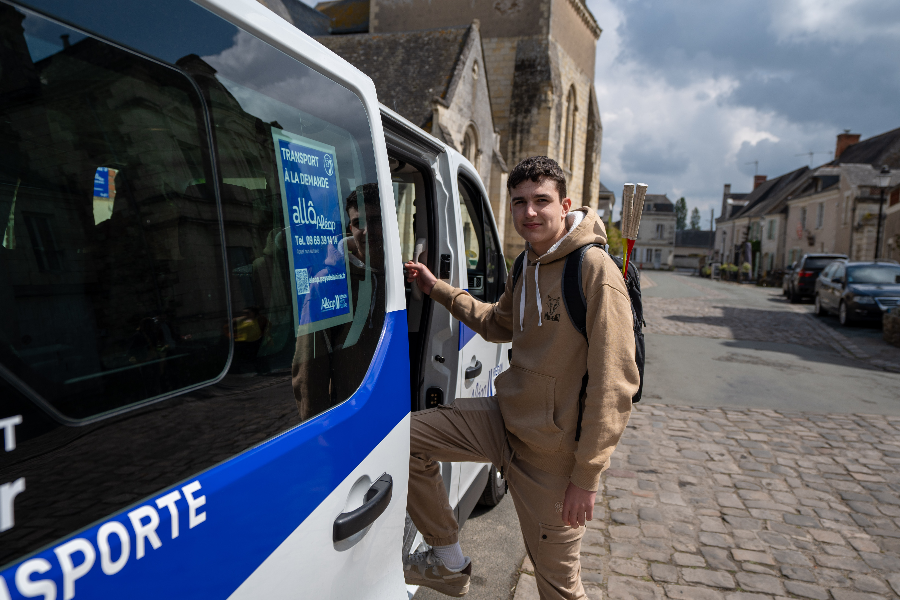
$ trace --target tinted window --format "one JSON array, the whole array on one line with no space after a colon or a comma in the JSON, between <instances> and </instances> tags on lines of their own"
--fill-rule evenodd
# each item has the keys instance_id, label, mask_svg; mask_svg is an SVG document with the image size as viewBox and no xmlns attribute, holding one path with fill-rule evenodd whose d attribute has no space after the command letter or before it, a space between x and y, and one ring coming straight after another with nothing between
<instances>
[{"instance_id":1,"label":"tinted window","mask_svg":"<svg viewBox=\"0 0 900 600\"><path fill-rule=\"evenodd\" d=\"M306 420L347 399L363 381L379 338L384 318L384 253L380 206L370 129L363 105L356 95L242 31L236 35L234 46L216 55L204 57L188 56L177 63L198 81L210 105L219 170L225 230L230 262L235 348L235 369L249 374L290 369L301 418Z\"/></svg>"},{"instance_id":2,"label":"tinted window","mask_svg":"<svg viewBox=\"0 0 900 600\"><path fill-rule=\"evenodd\" d=\"M218 211L213 187L197 183L213 180L202 96L185 74L46 20L0 5L3 31L24 30L20 36L4 36L10 52L3 57L0 92L0 225L5 231L0 257L0 304L6 317L0 323L0 359L22 384L35 391L63 419L83 420L214 379L224 371L229 357L228 319Z\"/></svg>"},{"instance_id":3,"label":"tinted window","mask_svg":"<svg viewBox=\"0 0 900 600\"><path fill-rule=\"evenodd\" d=\"M495 302L502 291L501 275L499 270L501 258L498 244L492 227L485 221L485 203L475 187L468 183L464 178L459 178L459 201L462 225L462 233L468 279L469 293L474 297L487 302Z\"/></svg>"},{"instance_id":4,"label":"tinted window","mask_svg":"<svg viewBox=\"0 0 900 600\"><path fill-rule=\"evenodd\" d=\"M368 118L359 99L348 90L189 2L168 6L167 24L149 34L146 22L118 18L138 7L126 2L114 16L80 3L60 2L54 8L84 16L90 28L124 40L153 38L159 48L192 48L166 65L0 3L0 115L0 304L6 317L0 326L0 419L14 418L16 445L0 465L0 482L28 482L12 503L14 526L2 532L0 564L14 560L266 440L350 397L366 374L384 323L384 257L374 152ZM69 427L70 419L91 420Z\"/></svg>"},{"instance_id":5,"label":"tinted window","mask_svg":"<svg viewBox=\"0 0 900 600\"><path fill-rule=\"evenodd\" d=\"M848 283L894 284L895 283L900 283L900 266L890 265L869 265L863 266L851 267L847 269L847 277Z\"/></svg>"},{"instance_id":6,"label":"tinted window","mask_svg":"<svg viewBox=\"0 0 900 600\"><path fill-rule=\"evenodd\" d=\"M843 257L807 257L804 262L803 267L804 270L821 270L836 260Z\"/></svg>"}]
</instances>

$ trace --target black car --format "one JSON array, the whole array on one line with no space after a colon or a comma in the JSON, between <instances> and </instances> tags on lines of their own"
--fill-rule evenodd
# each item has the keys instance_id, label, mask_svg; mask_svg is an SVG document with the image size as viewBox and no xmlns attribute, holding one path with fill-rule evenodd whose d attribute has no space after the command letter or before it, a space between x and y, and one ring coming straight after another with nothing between
<instances>
[{"instance_id":1,"label":"black car","mask_svg":"<svg viewBox=\"0 0 900 600\"><path fill-rule=\"evenodd\" d=\"M805 297L813 297L815 293L816 280L819 275L828 265L836 260L849 258L845 255L833 253L810 254L803 255L789 275L789 280L787 288L787 295L791 303L797 303Z\"/></svg>"},{"instance_id":2,"label":"black car","mask_svg":"<svg viewBox=\"0 0 900 600\"><path fill-rule=\"evenodd\" d=\"M817 315L837 312L841 325L848 325L860 321L881 321L883 312L900 305L900 265L893 261L855 262L841 260L833 263L823 270L816 282L815 291L815 311Z\"/></svg>"}]
</instances>

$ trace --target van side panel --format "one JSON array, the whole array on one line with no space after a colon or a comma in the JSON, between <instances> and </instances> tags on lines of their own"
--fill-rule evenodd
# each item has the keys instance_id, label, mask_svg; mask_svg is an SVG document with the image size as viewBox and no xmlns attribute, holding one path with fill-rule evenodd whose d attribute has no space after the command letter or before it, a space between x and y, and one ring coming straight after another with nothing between
<instances>
[{"instance_id":1,"label":"van side panel","mask_svg":"<svg viewBox=\"0 0 900 600\"><path fill-rule=\"evenodd\" d=\"M46 582L62 598L66 580L74 587L75 597L153 599L164 597L220 598L229 596L331 495L383 440L394 434L395 440L384 447L396 455L393 498L390 509L378 519L370 535L390 535L391 562L399 557L404 522L408 458L408 350L405 312L388 313L379 347L365 380L353 397L330 411L228 461L134 505L1 572L12 599L21 598L30 585ZM298 560L293 567L310 580L323 575L311 564ZM314 550L325 556L339 552L333 545L315 545L297 557L307 556ZM335 514L319 515L327 529L340 512L330 511ZM121 540L126 536L130 547L124 561ZM172 514L177 515L177 538L173 524ZM72 580L81 567L85 572ZM66 578L62 569L68 562Z\"/></svg>"}]
</instances>

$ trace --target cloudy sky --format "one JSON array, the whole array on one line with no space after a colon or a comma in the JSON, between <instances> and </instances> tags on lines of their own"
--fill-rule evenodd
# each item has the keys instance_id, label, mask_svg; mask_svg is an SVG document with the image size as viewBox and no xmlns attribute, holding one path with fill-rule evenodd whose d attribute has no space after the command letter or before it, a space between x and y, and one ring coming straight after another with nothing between
<instances>
[{"instance_id":1,"label":"cloudy sky","mask_svg":"<svg viewBox=\"0 0 900 600\"><path fill-rule=\"evenodd\" d=\"M597 49L596 86L604 128L601 180L620 197L624 181L646 181L651 193L667 193L672 200L685 196L689 207L701 208L703 228L708 228L710 208L719 213L723 183L731 183L733 192L750 191L757 160L760 174L776 176L810 163L807 152L814 151L813 165L832 160L836 135L846 128L866 138L900 126L900 2L862 0L586 0L603 30Z\"/></svg>"},{"instance_id":2,"label":"cloudy sky","mask_svg":"<svg viewBox=\"0 0 900 600\"><path fill-rule=\"evenodd\" d=\"M809 164L812 150L814 166L832 160L836 135L846 128L866 138L900 126L900 2L892 0L586 0L603 30L597 49L596 84L604 130L601 179L620 199L623 182L647 182L651 193L666 193L673 201L684 195L690 208L701 208L703 228L708 228L710 208L719 211L723 183L731 183L733 192L750 192L754 171L773 177ZM313 6L317 0L303 0Z\"/></svg>"}]
</instances>

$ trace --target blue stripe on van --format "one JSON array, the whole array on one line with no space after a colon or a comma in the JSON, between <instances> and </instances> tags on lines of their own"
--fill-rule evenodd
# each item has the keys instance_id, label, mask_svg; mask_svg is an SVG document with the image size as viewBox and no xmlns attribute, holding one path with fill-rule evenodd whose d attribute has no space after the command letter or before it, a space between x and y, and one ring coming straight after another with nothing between
<instances>
[{"instance_id":1,"label":"blue stripe on van","mask_svg":"<svg viewBox=\"0 0 900 600\"><path fill-rule=\"evenodd\" d=\"M460 321L459 324L459 344L458 349L462 349L469 341L477 335L472 329L468 327Z\"/></svg>"},{"instance_id":2,"label":"blue stripe on van","mask_svg":"<svg viewBox=\"0 0 900 600\"><path fill-rule=\"evenodd\" d=\"M387 312L381 340L363 384L350 399L320 416L123 511L69 538L86 538L98 553L92 569L75 583L75 598L107 598L152 599L177 597L192 598L224 598L231 595L392 430L409 412L409 364L406 311ZM206 503L197 510L206 513L206 521L189 530L187 505L184 496L178 501L180 536L171 540L171 523L168 509L158 508L160 523L156 530L163 544L156 550L146 541L145 556L138 561L135 557L135 536L127 513L141 505L155 506L156 499L195 480L203 487L193 495L206 495ZM119 573L109 576L102 572L97 539L98 527L113 520L122 523L129 532L131 544L130 558ZM64 597L61 569L52 548L31 558L43 558L51 564L51 570L31 576L31 580L54 579L59 600ZM1 573L13 599L21 598L15 581L17 564ZM85 559L78 551L71 557L76 569ZM117 543L111 554L113 559L119 556ZM0 582L0 598L4 597L3 582Z\"/></svg>"}]
</instances>

